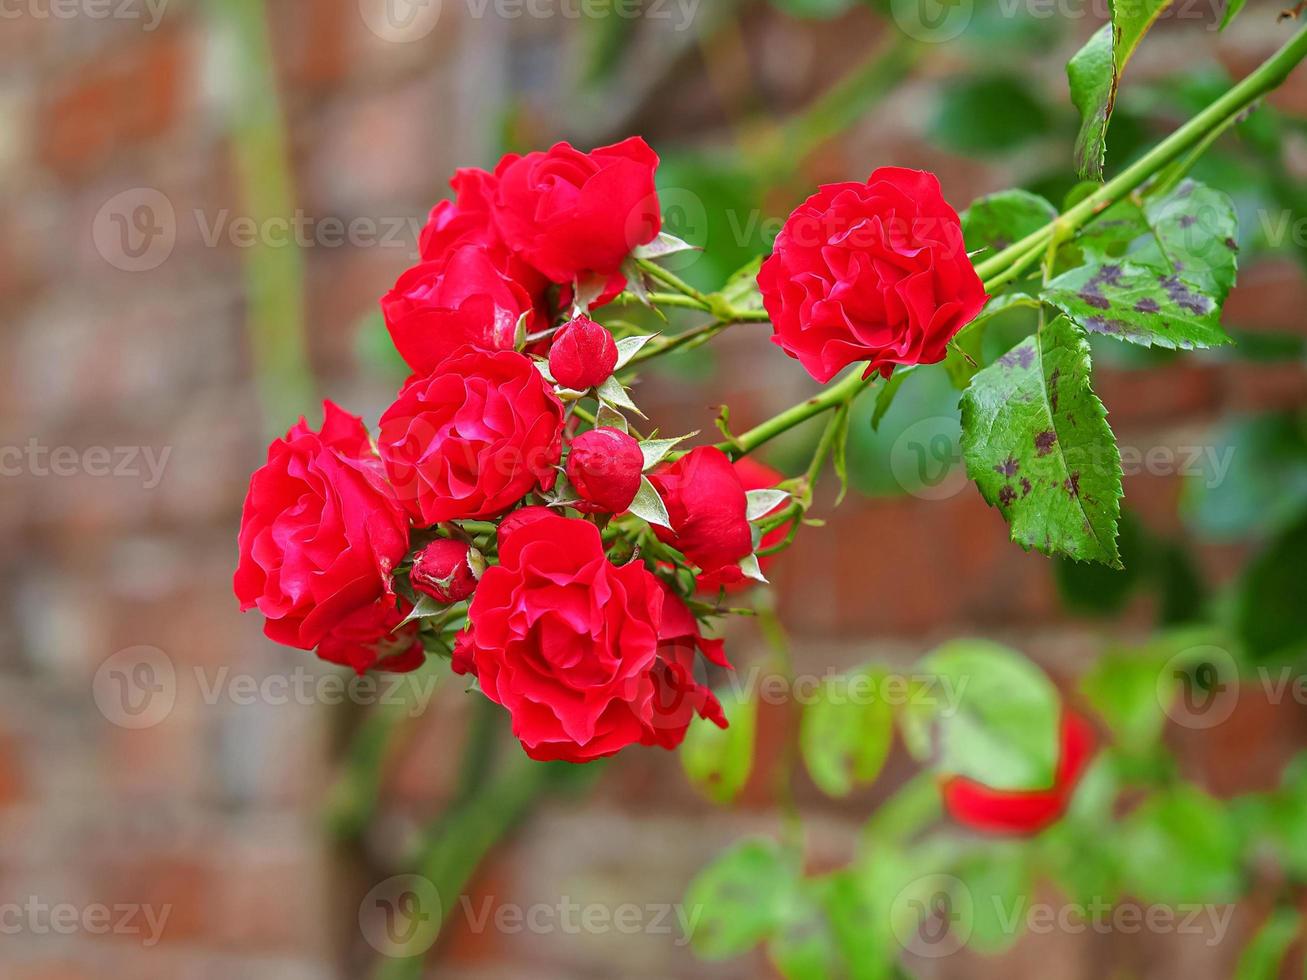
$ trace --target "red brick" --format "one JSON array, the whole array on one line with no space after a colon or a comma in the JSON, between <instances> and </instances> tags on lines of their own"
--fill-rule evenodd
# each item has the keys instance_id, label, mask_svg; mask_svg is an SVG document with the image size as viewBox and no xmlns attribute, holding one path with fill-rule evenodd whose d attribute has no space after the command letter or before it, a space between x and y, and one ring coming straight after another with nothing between
<instances>
[{"instance_id":1,"label":"red brick","mask_svg":"<svg viewBox=\"0 0 1307 980\"><path fill-rule=\"evenodd\" d=\"M42 111L40 157L45 164L64 177L76 177L95 171L114 153L123 147L153 139L168 129L177 118L181 102L182 72L188 53L181 33L163 31L139 36L117 50L100 57L60 83Z\"/></svg>"}]
</instances>

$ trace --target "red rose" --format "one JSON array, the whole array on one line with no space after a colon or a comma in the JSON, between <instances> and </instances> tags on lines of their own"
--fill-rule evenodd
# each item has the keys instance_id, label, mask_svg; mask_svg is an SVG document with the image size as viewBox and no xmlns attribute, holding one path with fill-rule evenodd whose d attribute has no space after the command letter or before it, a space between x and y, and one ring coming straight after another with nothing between
<instances>
[{"instance_id":1,"label":"red rose","mask_svg":"<svg viewBox=\"0 0 1307 980\"><path fill-rule=\"evenodd\" d=\"M441 538L429 543L415 557L410 574L410 581L414 589L431 597L444 604L459 602L469 597L476 588L477 580L469 561L471 546L465 541Z\"/></svg>"},{"instance_id":2,"label":"red rose","mask_svg":"<svg viewBox=\"0 0 1307 980\"><path fill-rule=\"evenodd\" d=\"M446 252L465 244L478 244L492 249L505 247L493 222L490 205L499 183L492 173L476 168L458 169L449 183L456 196L454 201L444 200L435 205L419 238L420 255L424 261L443 257Z\"/></svg>"},{"instance_id":3,"label":"red rose","mask_svg":"<svg viewBox=\"0 0 1307 980\"><path fill-rule=\"evenodd\" d=\"M556 334L549 352L549 368L554 380L565 388L577 391L584 391L600 385L612 374L618 359L618 350L614 339L607 329L582 314L568 322Z\"/></svg>"},{"instance_id":4,"label":"red rose","mask_svg":"<svg viewBox=\"0 0 1307 980\"><path fill-rule=\"evenodd\" d=\"M425 660L425 651L418 637L418 622L413 622L397 629L408 611L407 604L398 607L394 599L384 597L372 604L359 608L334 627L322 640L317 651L321 659L352 668L360 676L370 669L399 673L409 672L421 666Z\"/></svg>"},{"instance_id":5,"label":"red rose","mask_svg":"<svg viewBox=\"0 0 1307 980\"><path fill-rule=\"evenodd\" d=\"M468 629L457 642L454 669L474 673L484 694L510 711L513 731L533 759L583 762L610 755L633 743L674 745L684 736L685 707L712 715L711 698L691 689L685 659L661 633L666 595L660 582L639 561L616 567L606 558L598 529L590 522L551 515L516 528L505 540L498 564L487 569L471 602ZM662 658L660 649L665 643L671 660Z\"/></svg>"},{"instance_id":6,"label":"red rose","mask_svg":"<svg viewBox=\"0 0 1307 980\"><path fill-rule=\"evenodd\" d=\"M942 784L943 804L956 821L972 828L993 833L1034 834L1058 820L1066 810L1076 786L1092 758L1095 746L1095 732L1087 720L1069 710L1063 710L1060 729L1060 754L1053 785L1046 789L1023 791L997 790L969 778L954 776Z\"/></svg>"},{"instance_id":7,"label":"red rose","mask_svg":"<svg viewBox=\"0 0 1307 980\"><path fill-rule=\"evenodd\" d=\"M827 382L850 362L870 361L867 373L877 370L888 377L894 366L942 361L951 338L978 314L988 297L966 253L958 215L943 198L935 175L901 168L879 168L865 184L850 182L825 185L789 216L757 278L774 330L773 341L797 359L817 381Z\"/></svg>"},{"instance_id":8,"label":"red rose","mask_svg":"<svg viewBox=\"0 0 1307 980\"><path fill-rule=\"evenodd\" d=\"M406 271L381 301L385 322L397 350L414 372L431 373L446 357L469 345L486 351L514 349L517 324L523 313L530 313L528 331L535 322L533 299L520 284L507 276L484 247L464 244L438 259L423 262Z\"/></svg>"},{"instance_id":9,"label":"red rose","mask_svg":"<svg viewBox=\"0 0 1307 980\"><path fill-rule=\"evenodd\" d=\"M575 509L590 513L621 513L629 507L640 488L644 458L638 442L628 434L612 427L600 427L578 435L572 442L566 468L568 480L580 499Z\"/></svg>"},{"instance_id":10,"label":"red rose","mask_svg":"<svg viewBox=\"0 0 1307 980\"><path fill-rule=\"evenodd\" d=\"M321 432L312 432L303 418L281 439L269 446L267 462L252 475L239 532L239 562L233 586L243 611L256 606L266 618L265 633L277 642L305 649L314 648L326 633L355 611L374 602L389 589L391 571L408 550L408 521L374 452L362 421L326 401Z\"/></svg>"},{"instance_id":11,"label":"red rose","mask_svg":"<svg viewBox=\"0 0 1307 980\"><path fill-rule=\"evenodd\" d=\"M498 548L502 553L506 538L517 530L543 518L558 516L556 512L545 506L534 505L521 508L510 513L500 522L496 533Z\"/></svg>"},{"instance_id":12,"label":"red rose","mask_svg":"<svg viewBox=\"0 0 1307 980\"><path fill-rule=\"evenodd\" d=\"M553 485L560 456L564 412L562 404L528 357L512 351L486 352L468 348L441 363L433 374L411 377L380 421L379 453L399 497L424 526L451 520L491 517L506 510L538 486L547 489Z\"/></svg>"},{"instance_id":13,"label":"red rose","mask_svg":"<svg viewBox=\"0 0 1307 980\"><path fill-rule=\"evenodd\" d=\"M715 571L700 574L696 579L698 591L706 595L717 595L723 587L727 592L741 591L753 584L737 565L725 565ZM747 456L734 462L733 466L746 491L774 488L784 478L782 474ZM784 541L791 526L787 523L769 531L762 537L758 550L762 551ZM769 555L758 559L764 575L777 556ZM784 501L770 511L770 516L790 505Z\"/></svg>"},{"instance_id":14,"label":"red rose","mask_svg":"<svg viewBox=\"0 0 1307 980\"><path fill-rule=\"evenodd\" d=\"M660 232L661 219L654 178L659 158L643 139L636 137L585 154L563 141L544 152L505 156L494 172L499 181L493 204L494 220L504 240L521 257L556 283L569 283L586 274L614 276L635 247L651 242Z\"/></svg>"},{"instance_id":15,"label":"red rose","mask_svg":"<svg viewBox=\"0 0 1307 980\"><path fill-rule=\"evenodd\" d=\"M710 572L738 562L752 552L752 531L748 522L746 493L739 476L726 455L715 447L707 446L694 449L674 462L659 468L650 478L667 509L673 529L653 528L659 539L679 550L704 572Z\"/></svg>"}]
</instances>

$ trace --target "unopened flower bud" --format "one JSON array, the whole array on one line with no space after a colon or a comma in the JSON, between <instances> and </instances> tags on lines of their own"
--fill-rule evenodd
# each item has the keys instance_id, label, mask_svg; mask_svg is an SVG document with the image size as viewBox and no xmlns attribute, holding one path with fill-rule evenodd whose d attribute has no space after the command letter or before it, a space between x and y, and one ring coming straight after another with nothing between
<instances>
[{"instance_id":1,"label":"unopened flower bud","mask_svg":"<svg viewBox=\"0 0 1307 980\"><path fill-rule=\"evenodd\" d=\"M601 427L581 434L573 440L566 467L567 478L582 501L574 506L584 512L621 513L629 507L640 487L644 458L638 442L632 436L615 428Z\"/></svg>"},{"instance_id":2,"label":"unopened flower bud","mask_svg":"<svg viewBox=\"0 0 1307 980\"><path fill-rule=\"evenodd\" d=\"M437 539L426 546L415 558L410 577L414 589L446 604L458 602L468 598L475 590L478 577L472 566L472 547L465 542L452 539Z\"/></svg>"},{"instance_id":3,"label":"unopened flower bud","mask_svg":"<svg viewBox=\"0 0 1307 980\"><path fill-rule=\"evenodd\" d=\"M616 344L608 329L581 314L560 328L555 337L549 356L549 369L554 379L565 388L578 391L584 391L602 384L612 373L616 366L618 355Z\"/></svg>"}]
</instances>

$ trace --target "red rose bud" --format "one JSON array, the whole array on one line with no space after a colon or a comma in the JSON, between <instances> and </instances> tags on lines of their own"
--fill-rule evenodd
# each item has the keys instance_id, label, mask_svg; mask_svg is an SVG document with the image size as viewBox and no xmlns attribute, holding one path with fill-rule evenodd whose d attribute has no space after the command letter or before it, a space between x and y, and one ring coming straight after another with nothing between
<instances>
[{"instance_id":1,"label":"red rose bud","mask_svg":"<svg viewBox=\"0 0 1307 980\"><path fill-rule=\"evenodd\" d=\"M612 427L601 427L581 434L573 440L566 467L567 478L581 500L574 506L581 511L591 513L621 513L628 508L639 490L644 459L638 442L628 434Z\"/></svg>"},{"instance_id":2,"label":"red rose bud","mask_svg":"<svg viewBox=\"0 0 1307 980\"><path fill-rule=\"evenodd\" d=\"M846 182L825 185L789 216L757 278L774 331L773 340L819 381L826 382L848 364L869 360L868 372L879 370L888 377L895 365L931 364L942 360L952 337L978 314L988 298L965 250L959 217L942 196L937 178L928 172L888 167L875 170L866 183Z\"/></svg>"},{"instance_id":3,"label":"red rose bud","mask_svg":"<svg viewBox=\"0 0 1307 980\"><path fill-rule=\"evenodd\" d=\"M602 384L612 374L618 359L616 343L607 329L581 314L563 326L556 335L549 356L550 372L556 381L565 388L577 391L584 391Z\"/></svg>"},{"instance_id":4,"label":"red rose bud","mask_svg":"<svg viewBox=\"0 0 1307 980\"><path fill-rule=\"evenodd\" d=\"M1045 789L1025 790L999 790L965 777L951 777L942 784L944 807L959 823L977 830L1001 834L1033 834L1052 824L1061 817L1069 804L1076 786L1093 756L1095 745L1094 730L1086 719L1068 710L1063 710L1060 732L1060 753L1053 785Z\"/></svg>"},{"instance_id":5,"label":"red rose bud","mask_svg":"<svg viewBox=\"0 0 1307 980\"><path fill-rule=\"evenodd\" d=\"M675 547L706 573L737 563L753 551L752 532L747 517L747 496L740 477L725 454L714 446L695 448L673 463L661 467L649 478L665 504L673 529L653 527L660 540Z\"/></svg>"},{"instance_id":6,"label":"red rose bud","mask_svg":"<svg viewBox=\"0 0 1307 980\"><path fill-rule=\"evenodd\" d=\"M465 542L452 539L438 539L427 545L415 558L410 577L413 588L445 604L455 603L468 598L475 590L478 579L471 566L469 558L471 546Z\"/></svg>"}]
</instances>

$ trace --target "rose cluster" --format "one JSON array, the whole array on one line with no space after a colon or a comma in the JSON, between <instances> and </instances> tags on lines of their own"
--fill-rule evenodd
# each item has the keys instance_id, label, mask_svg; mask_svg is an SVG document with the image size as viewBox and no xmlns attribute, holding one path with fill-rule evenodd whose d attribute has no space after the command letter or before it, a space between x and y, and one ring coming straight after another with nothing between
<instances>
[{"instance_id":1,"label":"rose cluster","mask_svg":"<svg viewBox=\"0 0 1307 980\"><path fill-rule=\"evenodd\" d=\"M616 338L587 314L627 287L628 259L661 232L653 152L642 139L583 153L563 143L546 152L504 158L493 172L463 169L452 180L455 197L436 206L421 237L421 258L381 301L387 330L413 373L380 419L374 442L361 421L328 401L319 431L302 420L269 449L267 463L253 475L242 515L235 589L242 606L262 612L268 637L357 670L412 671L433 651L444 651L485 696L509 709L514 732L532 758L586 761L611 754L630 744L676 746L695 715L726 725L696 658L727 668L720 641L705 639L692 605L744 582L739 563L755 551L746 486L771 485L780 476L749 462L736 466L716 447L701 447L676 458L667 441L642 443L609 405L603 425L580 426L582 401L613 381L621 356Z\"/></svg>"},{"instance_id":2,"label":"rose cluster","mask_svg":"<svg viewBox=\"0 0 1307 980\"><path fill-rule=\"evenodd\" d=\"M302 420L273 445L251 481L242 516L234 588L242 608L262 612L268 637L357 670L412 671L437 652L511 714L513 731L532 758L581 762L613 754L629 744L677 746L695 715L726 726L721 708L702 679L707 664L728 667L720 642L703 637L701 623L720 613L721 597L762 576L768 557L797 527L774 471L712 445L678 451L679 440L639 436L624 413L636 409L618 375L651 337L613 334L590 315L623 292L645 296L641 263L666 246L654 178L659 158L643 140L634 138L586 153L562 142L547 151L507 156L492 171L461 169L451 181L454 197L435 206L420 239L420 259L381 300L386 329L412 373L380 420L374 441L360 420L327 401L318 431ZM872 368L942 357L943 345L984 298L947 251L957 220L929 178L881 170L869 184L827 187L792 217L758 280L779 341L823 381L849 361L870 359Z\"/></svg>"}]
</instances>

